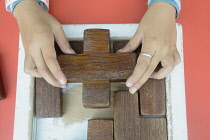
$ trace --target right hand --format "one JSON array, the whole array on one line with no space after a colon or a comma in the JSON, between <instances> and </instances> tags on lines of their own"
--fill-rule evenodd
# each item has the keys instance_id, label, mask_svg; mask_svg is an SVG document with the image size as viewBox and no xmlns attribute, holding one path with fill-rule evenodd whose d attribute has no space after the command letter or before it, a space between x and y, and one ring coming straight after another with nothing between
<instances>
[{"instance_id":1,"label":"right hand","mask_svg":"<svg viewBox=\"0 0 210 140\"><path fill-rule=\"evenodd\" d=\"M25 51L25 58L24 69L25 73L35 77L43 78L50 84L56 87L66 88L67 84L67 80L60 67L56 57L56 53L54 47L54 39L62 51L66 54L75 54L74 50L70 46L67 40L61 25L56 19L45 11L36 1L32 0L23 0L15 7L14 11L14 15L17 20L21 35Z\"/></svg>"}]
</instances>

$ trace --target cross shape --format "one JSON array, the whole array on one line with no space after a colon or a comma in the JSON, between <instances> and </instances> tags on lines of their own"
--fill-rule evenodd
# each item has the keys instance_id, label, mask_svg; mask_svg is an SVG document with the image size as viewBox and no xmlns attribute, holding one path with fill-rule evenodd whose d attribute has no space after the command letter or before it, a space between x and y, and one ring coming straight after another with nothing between
<instances>
[{"instance_id":1,"label":"cross shape","mask_svg":"<svg viewBox=\"0 0 210 140\"><path fill-rule=\"evenodd\" d=\"M84 48L82 54L68 55L61 55L58 57L58 61L62 70L67 78L68 82L83 82L83 103L84 107L89 108L105 108L109 107L110 99L110 92L109 94L110 86L110 81L119 81L117 82L123 81L129 77L132 73L136 63L136 53L110 53L110 39L109 35L110 33L108 29L88 29L84 31Z\"/></svg>"}]
</instances>

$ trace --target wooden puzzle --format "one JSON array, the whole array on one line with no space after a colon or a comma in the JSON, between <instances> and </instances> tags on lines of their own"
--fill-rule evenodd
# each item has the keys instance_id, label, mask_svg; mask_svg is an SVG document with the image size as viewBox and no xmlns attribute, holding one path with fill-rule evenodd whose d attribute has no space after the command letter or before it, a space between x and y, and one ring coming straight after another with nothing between
<instances>
[{"instance_id":1,"label":"wooden puzzle","mask_svg":"<svg viewBox=\"0 0 210 140\"><path fill-rule=\"evenodd\" d=\"M110 53L110 47L109 30L103 29L89 29L84 31L84 46L82 54L70 55L58 55L58 61L62 70L67 78L68 82L83 82L83 103L84 107L89 108L108 108L110 105L110 92L109 94L110 81L115 81L120 82L125 80L131 75L136 63L136 57L135 53ZM45 82L43 80L38 79L36 88L37 88L36 97L36 117L57 117L61 116L60 111L54 112L54 110L60 110L60 101L57 99L60 93L58 89L51 87ZM46 91L50 96L46 96L46 93L42 92L45 86L54 91L50 93L50 90ZM42 81L41 84L38 84L39 81Z\"/></svg>"},{"instance_id":2,"label":"wooden puzzle","mask_svg":"<svg viewBox=\"0 0 210 140\"><path fill-rule=\"evenodd\" d=\"M108 108L110 105L110 82L121 82L126 80L131 75L136 63L136 57L140 51L138 50L134 53L113 53L122 48L128 41L115 41L113 44L113 52L110 52L109 30L101 29L89 29L84 31L84 43L80 42L74 42L71 45L78 54L74 55L62 55L62 52L57 51L59 63L69 82L83 82L83 106L86 108ZM88 121L88 140L114 140L112 139L121 140L167 140L166 111L166 103L165 80L155 80L149 79L142 87L139 92L132 95L127 91L116 91L114 94L114 117L111 119L104 119L100 118L96 119L92 119ZM48 84L45 80L36 78L36 117L42 118L57 117L62 117L61 98L61 90Z\"/></svg>"},{"instance_id":3,"label":"wooden puzzle","mask_svg":"<svg viewBox=\"0 0 210 140\"><path fill-rule=\"evenodd\" d=\"M72 83L69 81L67 88L56 90L61 93L53 95L48 90L48 94L53 97L41 101L46 102L44 105L49 107L42 107L42 112L40 117L37 117L36 104L36 93L38 90L42 91L46 91L46 89L41 90L36 88L39 79L34 80L34 78L24 73L23 69L24 65L24 48L20 37L19 47L18 68L15 112L14 129L14 134L13 139L18 140L22 139L27 140L43 140L47 139L68 140L79 140L94 139L93 137L97 136L114 139L119 138L120 131L124 129L129 130L133 129L132 127L126 129L123 122L119 129L119 130L115 132L117 122L128 119L130 115L126 114L126 112L130 112L130 110L124 112L118 109L119 114L125 114L123 118L115 119L116 114L115 110L116 106L114 101L116 96L119 98L118 92L126 93L129 89L125 86L125 82L118 82L115 80L110 80L110 108L84 108L83 97L83 83ZM165 137L165 132L167 132L167 140L187 140L186 110L185 95L184 72L183 50L182 37L182 28L181 24L176 24L177 28L177 48L182 59L181 63L163 80L150 80L137 92L138 100L137 117L133 117L134 121L140 123L139 131L135 131L131 134L141 131L139 135L141 139L162 139L161 135ZM110 53L114 53L125 45L135 33L139 25L137 24L94 24L92 25L83 24L79 25L63 25L63 28L68 39L72 47L76 52L77 54L83 54L84 34L84 30L93 28L97 29L101 28L110 30ZM55 96L61 96L59 105L59 100L55 100ZM57 49L58 56L62 55L61 51ZM54 100L58 103L55 104L49 102ZM47 114L54 107L54 112ZM103 130L100 124L104 124L105 128ZM140 50L135 51L137 57ZM126 132L126 135L130 135L132 132ZM47 87L51 90L54 91L53 87ZM94 128L98 128L97 131L92 131ZM111 122L105 125L106 121ZM43 85L48 84L43 81ZM165 120L167 130L165 130ZM134 100L132 98L128 97L130 100ZM115 131L111 131L113 127ZM121 100L121 103L126 101ZM127 94L132 97L133 95ZM152 124L158 124L155 126Z\"/></svg>"}]
</instances>

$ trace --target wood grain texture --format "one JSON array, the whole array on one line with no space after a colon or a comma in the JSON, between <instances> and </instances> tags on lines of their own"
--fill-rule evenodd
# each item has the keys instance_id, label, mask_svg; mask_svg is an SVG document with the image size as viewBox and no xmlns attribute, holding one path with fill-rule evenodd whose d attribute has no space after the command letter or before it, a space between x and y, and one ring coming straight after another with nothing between
<instances>
[{"instance_id":1,"label":"wood grain texture","mask_svg":"<svg viewBox=\"0 0 210 140\"><path fill-rule=\"evenodd\" d=\"M123 54L117 53L94 53L88 52L83 54L75 55L62 55L58 57L58 60L62 70L70 83L71 81L76 82L80 82L84 80L99 80L120 79L127 79L132 73L135 66L136 61L136 57L134 53L121 53Z\"/></svg>"},{"instance_id":2,"label":"wood grain texture","mask_svg":"<svg viewBox=\"0 0 210 140\"><path fill-rule=\"evenodd\" d=\"M87 29L84 33L84 49L82 54L68 55L61 55L58 57L58 61L62 70L67 78L68 82L80 82L84 83L83 95L84 107L92 108L94 107L96 108L109 107L109 92L108 83L106 83L111 81L109 80L121 81L125 81L132 73L136 63L136 57L135 53L110 53L110 45L109 30L105 29ZM106 82L102 84L101 81L106 81ZM100 81L99 84L95 81ZM86 81L93 81L90 83Z\"/></svg>"},{"instance_id":3,"label":"wood grain texture","mask_svg":"<svg viewBox=\"0 0 210 140\"><path fill-rule=\"evenodd\" d=\"M166 119L164 118L140 118L139 113L138 96L138 92L133 95L132 95L127 91L116 91L114 97L114 136L116 140L167 140L167 136Z\"/></svg>"},{"instance_id":4,"label":"wood grain texture","mask_svg":"<svg viewBox=\"0 0 210 140\"><path fill-rule=\"evenodd\" d=\"M109 48L110 44L109 46L110 42L110 38L109 35L110 33L108 29L86 29L84 32L84 52L110 52L110 46Z\"/></svg>"},{"instance_id":5,"label":"wood grain texture","mask_svg":"<svg viewBox=\"0 0 210 140\"><path fill-rule=\"evenodd\" d=\"M140 140L140 123L138 107L138 93L136 93L133 95L132 95L127 91L119 91L114 93L114 136L116 140Z\"/></svg>"},{"instance_id":6,"label":"wood grain texture","mask_svg":"<svg viewBox=\"0 0 210 140\"><path fill-rule=\"evenodd\" d=\"M1 71L0 74L0 100L5 99L5 94L3 82L1 74Z\"/></svg>"},{"instance_id":7,"label":"wood grain texture","mask_svg":"<svg viewBox=\"0 0 210 140\"><path fill-rule=\"evenodd\" d=\"M129 41L130 40L121 40L119 41L114 41L113 44L113 52L115 53L119 50L123 48Z\"/></svg>"},{"instance_id":8,"label":"wood grain texture","mask_svg":"<svg viewBox=\"0 0 210 140\"><path fill-rule=\"evenodd\" d=\"M165 79L157 80L153 79L149 79L140 89L140 109L141 115L152 116L152 115L156 116L159 115L163 116L166 115L166 92L165 83Z\"/></svg>"},{"instance_id":9,"label":"wood grain texture","mask_svg":"<svg viewBox=\"0 0 210 140\"><path fill-rule=\"evenodd\" d=\"M167 133L166 118L140 118L140 129L141 127L140 132L140 139L138 140L167 140Z\"/></svg>"},{"instance_id":10,"label":"wood grain texture","mask_svg":"<svg viewBox=\"0 0 210 140\"><path fill-rule=\"evenodd\" d=\"M77 54L83 52L82 54L70 55L62 55L58 57L58 60L61 67L68 80L68 82L81 82L84 80L113 80L126 79L130 76L135 66L136 62L136 55L133 53L122 53L124 54L116 53L110 53L109 42L110 44L109 31L110 30L104 29L86 29L84 33L84 52L82 49L81 46L83 44L81 41L77 42L73 41L74 42L70 42L70 44Z\"/></svg>"},{"instance_id":11,"label":"wood grain texture","mask_svg":"<svg viewBox=\"0 0 210 140\"><path fill-rule=\"evenodd\" d=\"M109 80L103 80L99 81L95 80L93 81L84 81L83 84L83 104L85 108L108 108L110 104L110 84Z\"/></svg>"},{"instance_id":12,"label":"wood grain texture","mask_svg":"<svg viewBox=\"0 0 210 140\"><path fill-rule=\"evenodd\" d=\"M69 42L71 47L76 53L76 54L80 54L83 53L83 41L71 41Z\"/></svg>"},{"instance_id":13,"label":"wood grain texture","mask_svg":"<svg viewBox=\"0 0 210 140\"><path fill-rule=\"evenodd\" d=\"M113 140L114 136L113 138L113 120L89 120L88 123L88 140Z\"/></svg>"},{"instance_id":14,"label":"wood grain texture","mask_svg":"<svg viewBox=\"0 0 210 140\"><path fill-rule=\"evenodd\" d=\"M36 78L36 113L36 117L41 118L52 118L61 117L61 89L56 87L54 87L47 83L44 79L40 78Z\"/></svg>"}]
</instances>

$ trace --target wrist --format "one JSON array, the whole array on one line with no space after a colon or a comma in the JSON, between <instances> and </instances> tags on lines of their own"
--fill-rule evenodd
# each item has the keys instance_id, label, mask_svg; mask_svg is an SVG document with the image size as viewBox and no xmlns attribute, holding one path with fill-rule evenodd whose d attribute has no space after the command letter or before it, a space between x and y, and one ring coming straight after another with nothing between
<instances>
[{"instance_id":1,"label":"wrist","mask_svg":"<svg viewBox=\"0 0 210 140\"><path fill-rule=\"evenodd\" d=\"M169 16L173 18L175 18L176 14L176 8L172 5L169 3L162 1L157 1L153 3L152 3L149 8L153 8L157 10L158 12L158 14L162 14L162 16Z\"/></svg>"},{"instance_id":2,"label":"wrist","mask_svg":"<svg viewBox=\"0 0 210 140\"><path fill-rule=\"evenodd\" d=\"M24 14L28 14L26 13L30 11L38 12L41 8L38 2L34 0L23 0L19 2L15 7L13 13L14 17L17 19L24 16ZM33 16L32 14L31 16Z\"/></svg>"}]
</instances>

